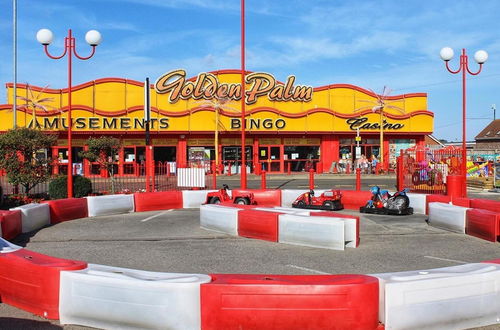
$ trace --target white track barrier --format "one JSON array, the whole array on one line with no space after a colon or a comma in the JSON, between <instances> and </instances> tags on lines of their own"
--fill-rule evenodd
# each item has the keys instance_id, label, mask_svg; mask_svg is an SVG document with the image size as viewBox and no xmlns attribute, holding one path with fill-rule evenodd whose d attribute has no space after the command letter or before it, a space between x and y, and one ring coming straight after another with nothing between
<instances>
[{"instance_id":1,"label":"white track barrier","mask_svg":"<svg viewBox=\"0 0 500 330\"><path fill-rule=\"evenodd\" d=\"M205 229L211 230L235 236L238 236L238 213L241 209L216 205L201 205L200 210L200 226Z\"/></svg>"},{"instance_id":2,"label":"white track barrier","mask_svg":"<svg viewBox=\"0 0 500 330\"><path fill-rule=\"evenodd\" d=\"M62 271L60 278L60 324L76 324L98 328L113 329L200 329L201 324L200 299L200 284L211 282L210 276L201 274L185 274L152 272L99 265L89 264L87 269L76 271Z\"/></svg>"},{"instance_id":3,"label":"white track barrier","mask_svg":"<svg viewBox=\"0 0 500 330\"><path fill-rule=\"evenodd\" d=\"M116 195L94 196L86 197L88 206L88 213L89 217L109 215L120 214L125 213L134 212L134 194L114 194Z\"/></svg>"},{"instance_id":4,"label":"white track barrier","mask_svg":"<svg viewBox=\"0 0 500 330\"><path fill-rule=\"evenodd\" d=\"M281 206L284 207L292 207L292 204L301 194L309 191L309 189L304 190L302 189L284 189L283 191L282 189L281 200ZM317 189L319 190L315 190L315 195L318 196L323 193L327 189Z\"/></svg>"},{"instance_id":5,"label":"white track barrier","mask_svg":"<svg viewBox=\"0 0 500 330\"><path fill-rule=\"evenodd\" d=\"M178 187L194 187L205 188L205 168L177 168L177 183Z\"/></svg>"},{"instance_id":6,"label":"white track barrier","mask_svg":"<svg viewBox=\"0 0 500 330\"><path fill-rule=\"evenodd\" d=\"M310 214L310 210L282 207L277 207L269 208L261 207L259 208L255 208L255 210L265 211L270 212L277 212L287 214L300 215L305 216L309 216Z\"/></svg>"},{"instance_id":7,"label":"white track barrier","mask_svg":"<svg viewBox=\"0 0 500 330\"><path fill-rule=\"evenodd\" d=\"M209 192L214 192L217 190L183 190L182 192L183 204L183 208L198 208L203 204L206 202L206 197Z\"/></svg>"},{"instance_id":8,"label":"white track barrier","mask_svg":"<svg viewBox=\"0 0 500 330\"><path fill-rule=\"evenodd\" d=\"M429 204L429 224L436 227L450 231L461 233L465 234L466 212L467 208L453 205L445 203L433 202Z\"/></svg>"},{"instance_id":9,"label":"white track barrier","mask_svg":"<svg viewBox=\"0 0 500 330\"><path fill-rule=\"evenodd\" d=\"M338 250L344 250L345 246L345 225L343 221L336 221L329 217L310 217L285 214L279 216L279 233L278 242L283 243Z\"/></svg>"},{"instance_id":10,"label":"white track barrier","mask_svg":"<svg viewBox=\"0 0 500 330\"><path fill-rule=\"evenodd\" d=\"M22 218L22 233L30 232L41 228L50 224L50 208L48 204L32 203L9 209L12 210L21 210Z\"/></svg>"},{"instance_id":11,"label":"white track barrier","mask_svg":"<svg viewBox=\"0 0 500 330\"><path fill-rule=\"evenodd\" d=\"M379 278L380 294L379 321L385 324L385 329L462 329L479 327L497 323L500 316L500 265L483 264L471 264L420 271L412 271L393 273L377 274L371 275Z\"/></svg>"},{"instance_id":12,"label":"white track barrier","mask_svg":"<svg viewBox=\"0 0 500 330\"><path fill-rule=\"evenodd\" d=\"M11 243L8 241L2 238L0 238L0 254L3 253L8 253L16 251L20 249L22 249L22 247Z\"/></svg>"},{"instance_id":13,"label":"white track barrier","mask_svg":"<svg viewBox=\"0 0 500 330\"><path fill-rule=\"evenodd\" d=\"M410 207L414 208L414 213L421 214L426 214L426 200L427 196L426 194L408 193L407 194L407 195L410 201Z\"/></svg>"}]
</instances>

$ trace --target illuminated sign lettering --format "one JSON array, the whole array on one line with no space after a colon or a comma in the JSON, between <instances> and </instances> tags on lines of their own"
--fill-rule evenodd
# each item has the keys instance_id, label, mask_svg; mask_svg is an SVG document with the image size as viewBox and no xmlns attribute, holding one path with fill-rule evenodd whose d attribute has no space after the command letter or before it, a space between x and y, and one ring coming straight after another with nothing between
<instances>
[{"instance_id":1,"label":"illuminated sign lettering","mask_svg":"<svg viewBox=\"0 0 500 330\"><path fill-rule=\"evenodd\" d=\"M360 117L358 118L353 118L346 120L346 122L349 126L351 130L362 129L375 129L380 130L380 124L378 123L372 123L368 122L368 118L364 117ZM400 129L404 127L404 124L396 123L388 123L384 118L383 125L383 129L386 130L396 130Z\"/></svg>"},{"instance_id":2,"label":"illuminated sign lettering","mask_svg":"<svg viewBox=\"0 0 500 330\"><path fill-rule=\"evenodd\" d=\"M145 123L143 118L127 118L125 117L115 118L83 117L73 118L73 123L72 127L75 129L110 129L115 130L138 129L145 129ZM33 128L53 130L64 129L68 129L67 118L54 117L50 118L46 117L47 118L36 118L36 122L33 118L29 123L28 127ZM155 128L164 129L169 129L169 118L150 118L150 128L154 130Z\"/></svg>"},{"instance_id":3,"label":"illuminated sign lettering","mask_svg":"<svg viewBox=\"0 0 500 330\"><path fill-rule=\"evenodd\" d=\"M169 102L174 103L181 99L185 100L191 98L198 100L203 99L210 100L214 98L227 98L231 100L241 100L242 91L241 84L237 83L220 83L215 75L208 73L200 73L195 82L186 80L186 71L179 69L167 73L162 76L156 81L155 86L156 91L160 94L165 94L169 93ZM267 95L268 99L272 101L295 101L308 102L312 100L313 88L310 86L294 85L295 81L295 76L289 76L284 84L278 83L275 78L271 74L260 72L257 72L246 75L245 80L247 84L250 84L250 89L245 92L245 100L246 104L254 104L259 97Z\"/></svg>"},{"instance_id":4,"label":"illuminated sign lettering","mask_svg":"<svg viewBox=\"0 0 500 330\"><path fill-rule=\"evenodd\" d=\"M245 119L245 128L250 130L253 129L261 129L259 128L268 129L283 129L286 125L285 120L281 119L275 119L277 120L269 119L251 119ZM231 129L241 129L241 119L236 118L232 118L230 124Z\"/></svg>"}]
</instances>

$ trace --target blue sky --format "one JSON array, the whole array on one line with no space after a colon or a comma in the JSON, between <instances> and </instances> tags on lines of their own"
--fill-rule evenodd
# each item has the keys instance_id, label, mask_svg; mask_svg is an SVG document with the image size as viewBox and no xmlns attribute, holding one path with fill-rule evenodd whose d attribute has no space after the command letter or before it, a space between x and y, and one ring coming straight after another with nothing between
<instances>
[{"instance_id":1,"label":"blue sky","mask_svg":"<svg viewBox=\"0 0 500 330\"><path fill-rule=\"evenodd\" d=\"M492 103L500 109L500 25L498 21L500 1L352 1L246 0L247 70L269 72L282 81L290 74L296 75L298 84L317 86L336 83L349 83L380 92L385 84L396 94L419 92L428 93L428 108L435 113L435 137L461 141L461 76L448 73L439 57L439 50L446 45L455 49L455 57L450 66L456 69L461 48L467 48L471 70L476 71L477 65L473 60L473 53L481 48L489 52L489 59L479 77L468 76L468 139L472 139L493 118ZM50 28L56 37L50 48L53 54L60 53L68 28L73 29L80 54L87 54L90 48L84 41L85 32L95 28L103 34L103 41L90 61L74 61L73 84L104 77L123 77L142 81L147 76L153 80L171 69L184 68L191 77L200 72L240 67L240 0L18 0L18 82L61 88L67 85L67 61L49 60L34 37L40 28ZM0 68L0 83L12 82L12 0L1 0L0 5L0 50L2 57ZM5 89L0 88L0 103L6 102Z\"/></svg>"}]
</instances>

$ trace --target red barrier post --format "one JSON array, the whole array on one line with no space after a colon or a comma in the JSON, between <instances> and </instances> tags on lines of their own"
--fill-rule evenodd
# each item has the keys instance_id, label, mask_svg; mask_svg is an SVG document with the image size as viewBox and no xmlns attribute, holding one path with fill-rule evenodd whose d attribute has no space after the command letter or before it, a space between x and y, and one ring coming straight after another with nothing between
<instances>
[{"instance_id":1,"label":"red barrier post","mask_svg":"<svg viewBox=\"0 0 500 330\"><path fill-rule=\"evenodd\" d=\"M403 158L402 156L398 156L397 159L397 190L400 191L404 189L404 169ZM378 165L380 164L377 164L377 173L378 171Z\"/></svg>"},{"instance_id":2,"label":"red barrier post","mask_svg":"<svg viewBox=\"0 0 500 330\"><path fill-rule=\"evenodd\" d=\"M228 162L228 176L231 176L232 175L231 170L231 165L232 167L231 162Z\"/></svg>"},{"instance_id":3,"label":"red barrier post","mask_svg":"<svg viewBox=\"0 0 500 330\"><path fill-rule=\"evenodd\" d=\"M356 191L360 191L361 189L361 170L358 166L358 168L356 168Z\"/></svg>"},{"instance_id":4,"label":"red barrier post","mask_svg":"<svg viewBox=\"0 0 500 330\"><path fill-rule=\"evenodd\" d=\"M261 172L261 189L266 189L267 184L266 179L266 171L264 170L262 171Z\"/></svg>"},{"instance_id":5,"label":"red barrier post","mask_svg":"<svg viewBox=\"0 0 500 330\"><path fill-rule=\"evenodd\" d=\"M168 163L164 164L166 165L166 176L169 177L170 177L170 164Z\"/></svg>"},{"instance_id":6,"label":"red barrier post","mask_svg":"<svg viewBox=\"0 0 500 330\"><path fill-rule=\"evenodd\" d=\"M146 160L145 164L146 168L146 184L145 182L146 188L146 192L151 192L151 177L154 176L154 167L152 166L153 162L153 159L152 146L146 146Z\"/></svg>"},{"instance_id":7,"label":"red barrier post","mask_svg":"<svg viewBox=\"0 0 500 330\"><path fill-rule=\"evenodd\" d=\"M217 172L214 170L212 174L213 174L213 184L212 182L213 186L212 189L217 189ZM214 169L216 168L214 165Z\"/></svg>"},{"instance_id":8,"label":"red barrier post","mask_svg":"<svg viewBox=\"0 0 500 330\"><path fill-rule=\"evenodd\" d=\"M309 189L312 190L314 189L314 169L310 169L309 172Z\"/></svg>"},{"instance_id":9,"label":"red barrier post","mask_svg":"<svg viewBox=\"0 0 500 330\"><path fill-rule=\"evenodd\" d=\"M287 174L290 175L291 173L291 162L288 162L287 165Z\"/></svg>"},{"instance_id":10,"label":"red barrier post","mask_svg":"<svg viewBox=\"0 0 500 330\"><path fill-rule=\"evenodd\" d=\"M465 197L465 195L463 191L462 192L463 185L463 181L464 177L461 175L448 175L447 178L446 189L447 187L447 195L451 197Z\"/></svg>"}]
</instances>

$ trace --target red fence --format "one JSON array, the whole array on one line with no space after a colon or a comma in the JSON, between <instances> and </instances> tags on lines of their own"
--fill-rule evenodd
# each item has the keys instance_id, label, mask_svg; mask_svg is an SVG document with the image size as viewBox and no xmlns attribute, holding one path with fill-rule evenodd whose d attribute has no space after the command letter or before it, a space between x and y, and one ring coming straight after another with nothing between
<instances>
[{"instance_id":1,"label":"red fence","mask_svg":"<svg viewBox=\"0 0 500 330\"><path fill-rule=\"evenodd\" d=\"M434 148L416 146L405 150L401 150L401 155L398 159L398 168L400 172L398 175L398 186L408 188L413 192L426 193L446 193L446 177L449 175L459 175L462 162L462 149L456 147Z\"/></svg>"}]
</instances>

